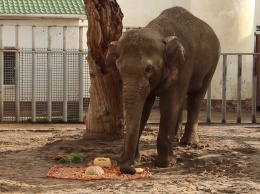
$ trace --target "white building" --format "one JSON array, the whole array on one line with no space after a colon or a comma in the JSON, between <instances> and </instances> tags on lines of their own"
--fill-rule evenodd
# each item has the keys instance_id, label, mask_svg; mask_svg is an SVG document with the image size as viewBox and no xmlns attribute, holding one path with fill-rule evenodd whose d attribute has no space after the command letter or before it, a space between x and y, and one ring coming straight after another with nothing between
<instances>
[{"instance_id":1,"label":"white building","mask_svg":"<svg viewBox=\"0 0 260 194\"><path fill-rule=\"evenodd\" d=\"M81 122L83 117L83 98L87 99L89 95L88 90L89 85L84 84L84 89L79 90L81 75L84 76L83 80L87 81L88 75L88 69L86 61L86 53L80 55L72 52L84 51L86 48L86 34L87 26L83 26L86 19L85 8L82 0L0 0L0 50L5 52L0 52L0 73L3 78L0 82L0 120L13 120L15 115L17 121L30 119L34 121L39 118L45 120L51 121L53 117L59 118L60 116L65 122L69 118L74 118L79 117ZM64 58L62 52L67 51L66 67L64 70ZM31 50L36 51L34 60ZM48 54L47 51L54 51L54 54ZM81 60L81 70L79 66ZM84 65L84 73L82 70Z\"/></svg>"}]
</instances>

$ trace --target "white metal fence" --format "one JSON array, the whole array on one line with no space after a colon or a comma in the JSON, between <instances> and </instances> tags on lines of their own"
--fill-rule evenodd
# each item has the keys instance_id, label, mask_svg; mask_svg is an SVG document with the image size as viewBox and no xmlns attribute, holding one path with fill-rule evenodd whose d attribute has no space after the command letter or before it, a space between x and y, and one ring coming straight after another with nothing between
<instances>
[{"instance_id":1,"label":"white metal fence","mask_svg":"<svg viewBox=\"0 0 260 194\"><path fill-rule=\"evenodd\" d=\"M36 34L37 26L31 26L31 35L27 38L31 40L31 48L21 48L20 41L20 26L14 26L15 34L14 40L15 45L7 48L4 44L4 26L0 25L0 122L83 122L84 113L87 109L89 102L89 92L90 82L88 65L86 59L87 52L83 45L84 39L83 29L87 27L77 26L70 26L76 29L75 33L78 33L78 37L77 48L67 48L67 42L70 37L67 36L67 29L71 27L61 26L44 26L44 30L47 34L47 48L36 48L37 39ZM259 53L224 53L221 55L222 67L222 93L221 118L220 123L227 123L227 99L226 95L227 89L227 65L227 58L237 56L237 87L236 110L236 122L239 123L243 122L242 113L241 86L242 88L241 78L244 64L242 59L246 56L252 57L252 73L251 122L256 124L256 93L257 77L255 60ZM212 123L212 106L211 87L208 88L206 108L207 116L205 123ZM55 33L61 36L62 48L57 48L53 47L53 42L52 29L57 28L63 29L61 33Z\"/></svg>"},{"instance_id":2,"label":"white metal fence","mask_svg":"<svg viewBox=\"0 0 260 194\"><path fill-rule=\"evenodd\" d=\"M242 61L243 57L248 56L252 57L252 64L248 64L252 66L252 74L251 72L252 80L252 85L251 104L250 108L251 110L251 123L257 123L257 119L256 118L257 114L256 110L257 104L256 105L257 95L257 70L256 57L260 57L260 53L223 53L222 52L220 61L221 60L223 61L222 66L222 97L221 102L222 100L221 113L221 119L219 122L223 123L227 123L228 122L227 117L227 68L228 64L227 61L228 57L237 56L237 88L236 109L236 123L242 123L243 119L242 118L242 100L241 96L242 86L242 79L243 65ZM211 105L212 101L211 96L211 87L209 87L207 94L207 118L206 122L211 124L212 120L211 115L212 111L212 107Z\"/></svg>"}]
</instances>

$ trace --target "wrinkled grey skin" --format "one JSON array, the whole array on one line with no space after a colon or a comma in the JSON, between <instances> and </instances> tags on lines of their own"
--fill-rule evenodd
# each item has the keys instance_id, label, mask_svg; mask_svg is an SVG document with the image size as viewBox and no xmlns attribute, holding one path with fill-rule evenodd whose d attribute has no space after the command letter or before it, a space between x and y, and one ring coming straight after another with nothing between
<instances>
[{"instance_id":1,"label":"wrinkled grey skin","mask_svg":"<svg viewBox=\"0 0 260 194\"><path fill-rule=\"evenodd\" d=\"M136 159L140 158L138 147L139 139L147 121L156 96L160 96L160 114L161 114L157 145L158 156L156 160L156 165L160 167L166 167L174 160L173 156L172 143L174 136L184 144L196 144L200 141L197 133L198 119L201 104L211 80L218 62L220 53L220 46L219 41L212 29L204 22L194 16L186 10L180 7L174 7L164 11L155 19L148 24L145 28L127 31L117 42L111 42L107 56L107 65L119 71L122 81L124 109L126 123L125 126L126 134L123 154L122 155L123 166L122 170L125 174L134 169L131 167ZM187 96L187 109L188 113L187 120L183 136L181 138L182 111L184 102Z\"/></svg>"}]
</instances>

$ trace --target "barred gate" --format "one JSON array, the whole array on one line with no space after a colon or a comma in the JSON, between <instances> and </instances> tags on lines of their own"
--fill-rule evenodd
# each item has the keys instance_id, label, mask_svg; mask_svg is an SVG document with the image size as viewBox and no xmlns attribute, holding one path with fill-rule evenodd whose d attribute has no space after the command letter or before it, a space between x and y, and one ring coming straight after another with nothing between
<instances>
[{"instance_id":1,"label":"barred gate","mask_svg":"<svg viewBox=\"0 0 260 194\"><path fill-rule=\"evenodd\" d=\"M258 83L257 76L257 71L260 67L258 67L260 64L257 64L257 62L260 58L260 53L222 53L220 60L223 63L218 65L222 65L222 86L221 91L222 95L221 102L221 114L219 122L221 123L225 123L229 122L227 118L227 91L231 89L227 87L227 68L230 64L227 63L228 58L235 57L237 58L237 63L232 65L236 65L237 70L236 81L237 88L236 97L236 114L236 123L243 123L243 119L242 112L242 97L241 93L242 89L242 80L243 68L246 66L243 63L243 57L251 57L252 61L249 65L251 66L252 70L250 73L250 77L252 80L252 84L250 87L252 88L252 92L249 96L251 101L251 113L250 117L251 117L250 121L245 122L257 123L257 112L256 110L257 106L256 102L257 98L257 87ZM206 108L207 114L206 123L212 123L212 115L211 117L212 109L211 86L209 86L207 93L207 103Z\"/></svg>"},{"instance_id":2,"label":"barred gate","mask_svg":"<svg viewBox=\"0 0 260 194\"><path fill-rule=\"evenodd\" d=\"M77 50L69 50L65 53L61 50L57 49L51 52L46 51L46 49L37 49L33 52L29 49L22 49L18 51L2 51L5 61L8 65L5 64L3 70L3 80L4 84L1 91L1 104L0 117L1 121L32 122L53 122L57 121L72 122L83 122L83 115L87 108L89 99L88 90L90 82L85 75L83 80L83 74L88 75L88 67L86 59L86 51L79 53ZM12 59L14 55L16 55L16 60ZM51 68L49 65L48 60L51 61ZM82 55L82 61L80 61L80 54ZM18 59L19 63L14 64Z\"/></svg>"}]
</instances>

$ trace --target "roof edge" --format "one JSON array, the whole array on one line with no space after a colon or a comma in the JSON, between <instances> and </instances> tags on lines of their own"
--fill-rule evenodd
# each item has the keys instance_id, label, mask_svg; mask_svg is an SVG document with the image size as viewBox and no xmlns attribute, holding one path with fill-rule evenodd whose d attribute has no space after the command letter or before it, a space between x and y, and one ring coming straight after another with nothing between
<instances>
[{"instance_id":1,"label":"roof edge","mask_svg":"<svg viewBox=\"0 0 260 194\"><path fill-rule=\"evenodd\" d=\"M47 18L64 19L62 18L69 19L73 19L86 20L87 18L87 16L83 14L0 14L0 19L18 19L16 18L23 19L39 19L39 18L43 19Z\"/></svg>"}]
</instances>

